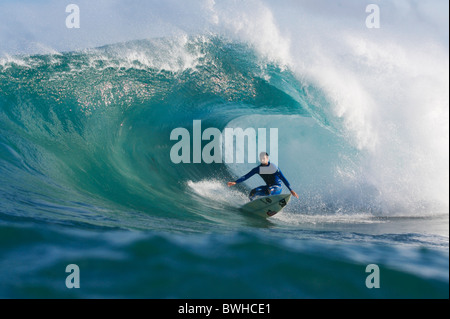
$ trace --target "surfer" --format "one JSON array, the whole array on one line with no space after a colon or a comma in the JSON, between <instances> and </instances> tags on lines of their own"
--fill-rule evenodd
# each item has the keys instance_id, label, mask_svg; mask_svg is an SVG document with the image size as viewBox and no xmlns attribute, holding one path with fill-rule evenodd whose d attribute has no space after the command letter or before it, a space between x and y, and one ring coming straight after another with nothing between
<instances>
[{"instance_id":1,"label":"surfer","mask_svg":"<svg viewBox=\"0 0 450 319\"><path fill-rule=\"evenodd\" d=\"M291 189L290 184L284 176L279 168L274 164L269 162L269 154L265 152L260 152L260 160L261 164L250 171L250 172L233 182L229 182L226 184L230 187L242 182L246 180L256 174L260 175L266 183L266 185L255 188L250 191L249 198L252 201L256 196L279 195L282 191L282 187L281 180L286 185L292 195L298 199L299 197L295 191Z\"/></svg>"}]
</instances>

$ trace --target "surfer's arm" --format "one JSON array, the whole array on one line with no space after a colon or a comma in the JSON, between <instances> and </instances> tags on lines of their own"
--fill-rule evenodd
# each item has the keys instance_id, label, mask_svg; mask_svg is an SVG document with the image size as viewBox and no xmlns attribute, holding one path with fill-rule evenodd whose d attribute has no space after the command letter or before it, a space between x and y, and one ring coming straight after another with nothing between
<instances>
[{"instance_id":1,"label":"surfer's arm","mask_svg":"<svg viewBox=\"0 0 450 319\"><path fill-rule=\"evenodd\" d=\"M294 197L299 198L298 194L293 190L291 188L289 183L281 171L281 170L278 169L277 173L279 177L283 182L289 190Z\"/></svg>"},{"instance_id":2,"label":"surfer's arm","mask_svg":"<svg viewBox=\"0 0 450 319\"><path fill-rule=\"evenodd\" d=\"M278 169L277 173L279 177L290 191L292 191L292 190L289 183L281 171L281 170Z\"/></svg>"},{"instance_id":3,"label":"surfer's arm","mask_svg":"<svg viewBox=\"0 0 450 319\"><path fill-rule=\"evenodd\" d=\"M259 172L259 167L255 167L255 168L250 171L250 172L236 180L235 183L240 183L245 181L246 180Z\"/></svg>"}]
</instances>

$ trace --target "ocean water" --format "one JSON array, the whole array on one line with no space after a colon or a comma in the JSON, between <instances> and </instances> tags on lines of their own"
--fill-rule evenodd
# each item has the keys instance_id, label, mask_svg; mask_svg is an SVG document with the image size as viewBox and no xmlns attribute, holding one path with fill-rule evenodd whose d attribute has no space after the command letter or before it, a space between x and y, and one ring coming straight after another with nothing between
<instances>
[{"instance_id":1,"label":"ocean water","mask_svg":"<svg viewBox=\"0 0 450 319\"><path fill-rule=\"evenodd\" d=\"M272 2L268 1L193 1L190 6L176 1L137 1L128 7L122 2L90 4L80 0L81 24L79 31L64 28L65 7L45 0L38 4L2 3L0 16L11 22L0 33L0 217L0 298L449 298L449 182L448 3L433 0L425 6L420 2L379 3L382 18L379 30L366 28L366 5L354 0L336 4L305 1ZM202 129L249 128L278 128L278 164L300 198L291 200L282 212L266 220L253 218L238 211L250 189L263 183L259 176L231 189L226 184L253 169L255 163L173 163L169 153L176 142L169 138L174 128L186 128L192 135L194 120L201 120ZM72 273L65 268L74 264L79 268L79 289L66 286ZM62 20L57 23L54 13L46 24L41 20L61 7ZM14 15L22 16L21 28L14 29ZM32 8L36 9L25 24L24 19ZM369 271L368 265L377 265L378 272ZM145 19L143 12L155 19Z\"/></svg>"}]
</instances>

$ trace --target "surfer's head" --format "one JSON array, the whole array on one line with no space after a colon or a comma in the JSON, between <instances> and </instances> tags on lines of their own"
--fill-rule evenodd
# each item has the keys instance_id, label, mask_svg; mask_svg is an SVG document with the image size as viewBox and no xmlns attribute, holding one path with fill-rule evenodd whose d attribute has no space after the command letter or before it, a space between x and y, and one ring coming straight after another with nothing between
<instances>
[{"instance_id":1,"label":"surfer's head","mask_svg":"<svg viewBox=\"0 0 450 319\"><path fill-rule=\"evenodd\" d=\"M260 161L262 165L268 165L269 161L269 154L266 152L261 152L259 155Z\"/></svg>"}]
</instances>

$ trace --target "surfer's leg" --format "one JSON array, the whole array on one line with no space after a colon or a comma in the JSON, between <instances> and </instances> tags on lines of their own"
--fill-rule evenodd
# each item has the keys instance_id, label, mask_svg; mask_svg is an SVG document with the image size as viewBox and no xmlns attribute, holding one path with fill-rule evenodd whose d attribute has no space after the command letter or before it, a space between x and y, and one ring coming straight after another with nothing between
<instances>
[{"instance_id":1,"label":"surfer's leg","mask_svg":"<svg viewBox=\"0 0 450 319\"><path fill-rule=\"evenodd\" d=\"M264 186L262 186L252 189L249 195L249 199L252 201L256 196L266 196L270 194L269 189L265 184Z\"/></svg>"},{"instance_id":2,"label":"surfer's leg","mask_svg":"<svg viewBox=\"0 0 450 319\"><path fill-rule=\"evenodd\" d=\"M282 190L282 187L277 185L275 185L270 187L269 186L270 191L270 195L277 195L281 194Z\"/></svg>"}]
</instances>

